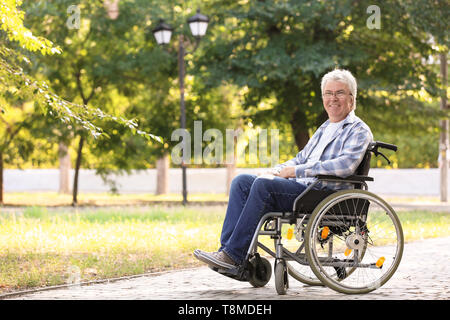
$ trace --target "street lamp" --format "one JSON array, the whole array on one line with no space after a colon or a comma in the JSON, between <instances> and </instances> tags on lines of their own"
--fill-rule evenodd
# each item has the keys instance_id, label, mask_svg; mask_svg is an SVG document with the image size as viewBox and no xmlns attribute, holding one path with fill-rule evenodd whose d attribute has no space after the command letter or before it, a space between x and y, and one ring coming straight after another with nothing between
<instances>
[{"instance_id":1,"label":"street lamp","mask_svg":"<svg viewBox=\"0 0 450 320\"><path fill-rule=\"evenodd\" d=\"M165 23L163 19L162 20L161 18L159 23L152 31L158 44L161 45L168 44L170 41L173 30L173 28L169 25Z\"/></svg>"},{"instance_id":2,"label":"street lamp","mask_svg":"<svg viewBox=\"0 0 450 320\"><path fill-rule=\"evenodd\" d=\"M181 124L181 128L186 129L186 116L185 112L184 89L185 67L185 63L184 59L185 55L184 38L183 34L179 34L179 39L178 61L179 73L180 97ZM198 9L196 14L188 19L188 23L192 34L196 39L196 44L197 45L200 38L204 36L206 32L209 20L207 16L201 14ZM165 23L163 19L159 23L152 31L157 42L160 45L169 44L173 30L171 26ZM182 185L183 205L187 205L186 171L186 165L184 161L184 154L183 154L181 166L182 170ZM183 147L183 152L187 149ZM183 144L185 143L185 139L183 139Z\"/></svg>"},{"instance_id":3,"label":"street lamp","mask_svg":"<svg viewBox=\"0 0 450 320\"><path fill-rule=\"evenodd\" d=\"M188 19L188 22L192 35L197 38L203 37L205 35L209 21L209 18L206 16L201 14L199 10L198 9L196 15L193 16Z\"/></svg>"}]
</instances>

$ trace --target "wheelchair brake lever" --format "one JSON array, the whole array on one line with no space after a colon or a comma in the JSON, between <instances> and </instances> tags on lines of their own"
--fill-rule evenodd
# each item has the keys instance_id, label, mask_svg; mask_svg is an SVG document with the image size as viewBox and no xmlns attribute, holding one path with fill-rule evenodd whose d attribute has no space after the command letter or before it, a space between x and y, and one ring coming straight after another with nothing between
<instances>
[{"instance_id":1,"label":"wheelchair brake lever","mask_svg":"<svg viewBox=\"0 0 450 320\"><path fill-rule=\"evenodd\" d=\"M377 150L376 149L375 154L376 156L380 155L387 161L390 166L391 162L384 154L383 154Z\"/></svg>"}]
</instances>

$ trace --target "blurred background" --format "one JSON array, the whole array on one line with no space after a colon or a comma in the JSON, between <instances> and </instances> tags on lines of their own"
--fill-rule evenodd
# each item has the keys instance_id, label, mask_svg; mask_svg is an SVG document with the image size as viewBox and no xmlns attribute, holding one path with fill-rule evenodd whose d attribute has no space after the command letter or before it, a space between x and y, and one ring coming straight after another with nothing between
<instances>
[{"instance_id":1,"label":"blurred background","mask_svg":"<svg viewBox=\"0 0 450 320\"><path fill-rule=\"evenodd\" d=\"M1 82L0 145L0 203L20 204L21 192L48 192L49 199L65 194L64 203L78 203L78 193L144 193L153 195L191 193L217 193L225 200L231 178L238 172L272 166L259 155L264 150L270 156L276 154L278 162L285 162L301 150L317 127L327 119L321 100L320 80L325 73L335 68L349 69L359 81L356 114L370 126L376 140L398 145L398 153L386 152L390 164L380 157L371 159L376 177L375 192L431 196L447 202L448 190L448 140L447 70L449 5L447 1L385 1L381 2L340 0L320 1L180 1L122 0L86 1L62 0L57 1L5 1L1 13L9 18L0 31L3 80L19 69L26 77ZM189 162L184 182L181 166L172 160L173 153L180 140L171 138L174 130L185 127L191 136ZM228 131L235 134L235 158L226 160L226 139ZM188 22L196 16L203 23L205 34L194 36ZM58 99L81 106L87 106L96 112L76 112L65 105L58 110ZM172 33L166 44L158 44L155 37L158 30ZM200 144L194 145L194 121L201 121ZM205 131L216 128L223 136L206 139ZM260 149L252 149L249 138L257 136ZM27 78L46 84L43 89L31 86ZM146 138L135 132L145 132L162 138L162 142L152 138ZM46 88L57 97L52 102L46 96ZM277 138L261 133L277 129ZM29 43L35 41L43 41L36 49ZM207 149L214 161L205 161ZM219 145L223 153L222 157L215 148ZM92 128L101 128L101 134L96 133ZM124 121L132 118L134 126Z\"/></svg>"},{"instance_id":2,"label":"blurred background","mask_svg":"<svg viewBox=\"0 0 450 320\"><path fill-rule=\"evenodd\" d=\"M398 145L398 152L385 151L390 163L381 157L373 157L369 189L387 200L398 212L407 242L436 237L448 237L450 231L449 186L449 112L447 87L450 7L448 1L412 0L360 1L350 0L194 0L190 1L168 0L4 0L0 7L0 294L31 288L82 282L200 265L191 253L198 247L208 251L217 250L231 180L237 174L244 172L254 173L293 158L327 117L322 105L320 82L323 75L336 68L349 69L358 81L356 114L370 126L376 140ZM421 260L434 264L441 260L425 257Z\"/></svg>"}]
</instances>

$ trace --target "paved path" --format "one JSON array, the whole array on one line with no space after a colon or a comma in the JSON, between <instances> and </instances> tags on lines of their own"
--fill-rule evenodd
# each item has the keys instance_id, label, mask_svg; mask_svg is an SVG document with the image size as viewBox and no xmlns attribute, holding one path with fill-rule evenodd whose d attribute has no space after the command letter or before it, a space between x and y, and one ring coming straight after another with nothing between
<instances>
[{"instance_id":1,"label":"paved path","mask_svg":"<svg viewBox=\"0 0 450 320\"><path fill-rule=\"evenodd\" d=\"M403 259L395 275L382 287L371 293L363 295L344 295L325 287L307 287L290 277L290 287L286 296L278 296L275 291L274 276L264 288L253 288L249 283L236 281L223 276L205 267L170 272L107 283L81 286L45 291L20 296L13 299L37 300L42 299L64 299L79 300L114 299L175 300L179 299L190 300L201 300L205 299L216 300L289 300L293 299L312 300L324 299L329 300L378 300L382 299L397 300L414 300L418 299L445 300L450 300L450 237L430 239L405 244Z\"/></svg>"}]
</instances>

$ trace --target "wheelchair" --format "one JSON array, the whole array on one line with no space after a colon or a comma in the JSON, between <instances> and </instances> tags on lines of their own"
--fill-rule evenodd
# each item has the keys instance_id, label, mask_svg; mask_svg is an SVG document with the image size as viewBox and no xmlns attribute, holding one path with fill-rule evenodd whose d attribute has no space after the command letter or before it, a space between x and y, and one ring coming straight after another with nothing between
<instances>
[{"instance_id":1,"label":"wheelchair","mask_svg":"<svg viewBox=\"0 0 450 320\"><path fill-rule=\"evenodd\" d=\"M404 239L401 223L393 208L380 197L368 191L367 181L374 181L368 175L372 153L383 157L390 163L386 156L380 152L379 148L397 151L397 146L377 141L369 144L362 161L354 174L345 178L327 175L318 175L313 183L295 199L292 212L268 212L260 219L243 264L234 268L225 270L210 267L215 271L237 280L248 281L253 287L264 287L272 277L271 263L257 252L259 248L275 259L274 267L275 287L278 295L285 295L289 287L289 276L307 285L315 286L324 285L338 292L348 294L362 294L370 292L382 286L393 276L401 261L404 245ZM313 188L322 181L346 183L353 189L335 190ZM259 236L270 236L274 244L273 251L259 240Z\"/></svg>"}]
</instances>

